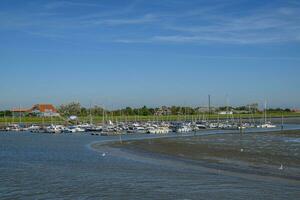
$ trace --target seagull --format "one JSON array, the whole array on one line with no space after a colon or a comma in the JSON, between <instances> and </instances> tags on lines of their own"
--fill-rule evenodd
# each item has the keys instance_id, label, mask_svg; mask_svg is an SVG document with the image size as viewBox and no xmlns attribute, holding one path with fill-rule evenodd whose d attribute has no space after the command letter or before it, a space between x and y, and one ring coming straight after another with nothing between
<instances>
[{"instance_id":1,"label":"seagull","mask_svg":"<svg viewBox=\"0 0 300 200\"><path fill-rule=\"evenodd\" d=\"M281 170L285 169L284 168L282 164L281 165L278 169Z\"/></svg>"},{"instance_id":2,"label":"seagull","mask_svg":"<svg viewBox=\"0 0 300 200\"><path fill-rule=\"evenodd\" d=\"M106 155L105 151L103 154L102 152L102 156L105 157Z\"/></svg>"},{"instance_id":3,"label":"seagull","mask_svg":"<svg viewBox=\"0 0 300 200\"><path fill-rule=\"evenodd\" d=\"M245 149L240 149L241 152L245 151L243 150Z\"/></svg>"}]
</instances>

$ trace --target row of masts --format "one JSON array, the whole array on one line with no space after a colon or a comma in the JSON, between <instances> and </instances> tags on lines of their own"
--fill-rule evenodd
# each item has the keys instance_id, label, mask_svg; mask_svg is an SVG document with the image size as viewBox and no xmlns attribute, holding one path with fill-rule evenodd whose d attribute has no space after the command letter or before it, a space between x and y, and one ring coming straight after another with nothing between
<instances>
[{"instance_id":1,"label":"row of masts","mask_svg":"<svg viewBox=\"0 0 300 200\"><path fill-rule=\"evenodd\" d=\"M211 114L212 116L211 103L211 95L208 95L208 117L206 118L204 113L199 113L195 115L187 115L187 107L184 107L184 116L183 120L181 114L177 114L176 120L179 121L193 121L208 120L212 119ZM111 116L108 115L106 110L105 110L103 106L102 113L102 124L104 124L110 120L115 121L126 121L124 122L132 121L132 117L129 121L129 117L125 115L124 117L124 113L120 110L120 111L119 115L114 116L114 112L111 112ZM151 116L146 116L148 117L148 121L162 121L163 119L167 121L171 121L170 116L168 115L164 116L166 117L161 118L161 116L155 115ZM229 115L229 102L227 97L226 102L226 121L231 121L235 120L233 115ZM267 104L266 100L264 104L263 121L265 123L267 123ZM89 117L89 123L93 124L94 123L93 118L92 108L92 104L90 102ZM248 121L254 123L254 114L249 105L249 116ZM134 121L142 121L141 117L139 114L134 116ZM19 119L18 121L21 125L22 121L22 114L20 113L18 117ZM11 123L15 123L15 115L13 114L11 118ZM6 125L9 122L4 114L5 122ZM220 117L219 112L217 116L217 121L220 121ZM45 119L43 116L42 118L42 123L44 124L45 123ZM53 123L53 119L51 115L50 119L51 117L51 123ZM19 105L19 110L21 110L21 105ZM143 119L147 117L141 116L143 117Z\"/></svg>"}]
</instances>

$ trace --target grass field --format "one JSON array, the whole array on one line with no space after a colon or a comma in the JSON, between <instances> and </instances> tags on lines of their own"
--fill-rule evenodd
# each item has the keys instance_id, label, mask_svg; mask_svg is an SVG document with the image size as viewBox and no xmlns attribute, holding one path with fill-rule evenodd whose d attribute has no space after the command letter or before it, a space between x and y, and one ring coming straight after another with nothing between
<instances>
[{"instance_id":1,"label":"grass field","mask_svg":"<svg viewBox=\"0 0 300 200\"><path fill-rule=\"evenodd\" d=\"M110 120L114 122L117 121L174 121L190 120L207 119L226 119L228 115L221 115L213 114L209 116L208 114L202 115L178 115L156 116L105 116L104 121L108 121ZM53 123L66 123L66 117L55 117L51 118L49 117L45 118L39 117L24 117L20 118L16 117L0 117L0 124L17 123L32 123L37 124L48 123L46 124ZM264 116L260 113L252 115L248 114L235 114L228 116L231 118L239 118L246 119L253 118L261 118ZM93 123L101 123L103 120L103 116L93 116L92 119ZM283 113L284 117L300 117L300 113ZM274 118L281 117L282 113L268 113L268 118ZM84 117L79 117L79 122L90 122L90 116L86 116Z\"/></svg>"}]
</instances>

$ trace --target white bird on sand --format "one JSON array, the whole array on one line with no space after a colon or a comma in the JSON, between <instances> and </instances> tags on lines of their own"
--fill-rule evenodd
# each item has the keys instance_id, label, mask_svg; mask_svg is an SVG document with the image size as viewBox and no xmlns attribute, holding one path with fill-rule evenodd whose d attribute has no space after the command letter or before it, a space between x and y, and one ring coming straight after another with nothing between
<instances>
[{"instance_id":1,"label":"white bird on sand","mask_svg":"<svg viewBox=\"0 0 300 200\"><path fill-rule=\"evenodd\" d=\"M281 170L285 169L284 168L282 164L281 165L278 169Z\"/></svg>"}]
</instances>

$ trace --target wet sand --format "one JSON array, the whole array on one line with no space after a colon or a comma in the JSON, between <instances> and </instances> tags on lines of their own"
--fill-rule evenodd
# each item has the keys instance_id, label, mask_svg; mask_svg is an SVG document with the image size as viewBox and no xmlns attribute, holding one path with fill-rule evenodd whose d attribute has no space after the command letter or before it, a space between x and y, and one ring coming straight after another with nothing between
<instances>
[{"instance_id":1,"label":"wet sand","mask_svg":"<svg viewBox=\"0 0 300 200\"><path fill-rule=\"evenodd\" d=\"M145 157L153 157L176 160L203 167L227 171L271 177L281 178L295 181L299 183L300 179L300 130L295 131L274 132L262 133L234 134L225 134L205 135L190 137L183 137L167 138L151 139L135 141L126 141L121 144L116 142L108 146L115 148Z\"/></svg>"}]
</instances>

